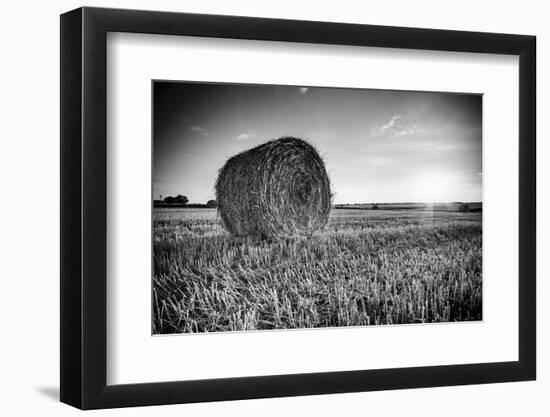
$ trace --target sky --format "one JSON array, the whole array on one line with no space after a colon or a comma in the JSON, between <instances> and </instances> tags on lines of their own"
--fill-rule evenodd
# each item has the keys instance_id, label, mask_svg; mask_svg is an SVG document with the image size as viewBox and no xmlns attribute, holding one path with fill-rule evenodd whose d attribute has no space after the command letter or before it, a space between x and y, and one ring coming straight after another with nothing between
<instances>
[{"instance_id":1,"label":"sky","mask_svg":"<svg viewBox=\"0 0 550 417\"><path fill-rule=\"evenodd\" d=\"M178 194L186 195L191 203L202 203L215 198L214 186L218 171L229 157L269 140L285 136L303 138L316 147L326 164L335 204L358 203L437 202L482 201L482 95L465 94L292 86L172 82L155 81L153 87L153 195L155 199Z\"/></svg>"}]
</instances>

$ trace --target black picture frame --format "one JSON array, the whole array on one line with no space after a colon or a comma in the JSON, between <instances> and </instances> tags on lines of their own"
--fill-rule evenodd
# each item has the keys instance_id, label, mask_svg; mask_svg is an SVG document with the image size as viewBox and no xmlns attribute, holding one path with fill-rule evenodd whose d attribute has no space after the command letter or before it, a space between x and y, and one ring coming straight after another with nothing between
<instances>
[{"instance_id":1,"label":"black picture frame","mask_svg":"<svg viewBox=\"0 0 550 417\"><path fill-rule=\"evenodd\" d=\"M536 38L532 36L287 20L84 7L61 15L61 311L61 401L82 409L89 409L290 396L534 380L536 376L536 220ZM519 298L519 361L506 362L264 376L107 386L106 246L107 242L106 46L107 32L121 32L329 44L515 55L519 56Z\"/></svg>"}]
</instances>

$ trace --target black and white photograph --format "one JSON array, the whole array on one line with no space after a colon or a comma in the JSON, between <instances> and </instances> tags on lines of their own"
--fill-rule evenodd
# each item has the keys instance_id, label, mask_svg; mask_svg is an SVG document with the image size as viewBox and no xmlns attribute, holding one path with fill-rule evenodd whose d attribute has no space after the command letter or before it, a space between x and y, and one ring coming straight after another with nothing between
<instances>
[{"instance_id":1,"label":"black and white photograph","mask_svg":"<svg viewBox=\"0 0 550 417\"><path fill-rule=\"evenodd\" d=\"M153 334L194 333L482 321L482 94L298 86L211 83L154 80L153 85L153 179L153 274L152 278Z\"/></svg>"}]
</instances>

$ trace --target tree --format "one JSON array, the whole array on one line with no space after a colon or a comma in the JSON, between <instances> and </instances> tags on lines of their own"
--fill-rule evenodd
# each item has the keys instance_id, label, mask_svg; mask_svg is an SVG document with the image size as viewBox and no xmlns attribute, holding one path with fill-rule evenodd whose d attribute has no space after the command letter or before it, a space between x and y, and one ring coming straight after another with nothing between
<instances>
[{"instance_id":1,"label":"tree","mask_svg":"<svg viewBox=\"0 0 550 417\"><path fill-rule=\"evenodd\" d=\"M186 205L188 202L188 198L185 196L181 195L177 195L175 198L175 202L179 204Z\"/></svg>"},{"instance_id":2,"label":"tree","mask_svg":"<svg viewBox=\"0 0 550 417\"><path fill-rule=\"evenodd\" d=\"M210 208L216 208L217 206L217 204L216 200L211 199L213 200L208 200L208 202L206 204L207 207Z\"/></svg>"},{"instance_id":3,"label":"tree","mask_svg":"<svg viewBox=\"0 0 550 417\"><path fill-rule=\"evenodd\" d=\"M372 207L372 210L379 210L379 208L378 204L374 204Z\"/></svg>"},{"instance_id":4,"label":"tree","mask_svg":"<svg viewBox=\"0 0 550 417\"><path fill-rule=\"evenodd\" d=\"M177 197L169 196L164 199L164 203L170 204L174 204L187 205L188 201L188 199L186 196L180 195L175 196Z\"/></svg>"}]
</instances>

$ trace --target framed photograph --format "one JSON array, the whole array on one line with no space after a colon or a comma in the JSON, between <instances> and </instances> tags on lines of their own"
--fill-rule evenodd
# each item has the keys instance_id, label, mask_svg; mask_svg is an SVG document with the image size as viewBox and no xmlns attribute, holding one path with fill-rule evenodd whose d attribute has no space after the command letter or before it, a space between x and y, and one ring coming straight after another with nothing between
<instances>
[{"instance_id":1,"label":"framed photograph","mask_svg":"<svg viewBox=\"0 0 550 417\"><path fill-rule=\"evenodd\" d=\"M535 254L536 237L535 146L535 37L530 36L225 16L92 8L85 7L61 15L61 402L86 409L534 380L536 375Z\"/></svg>"}]
</instances>

